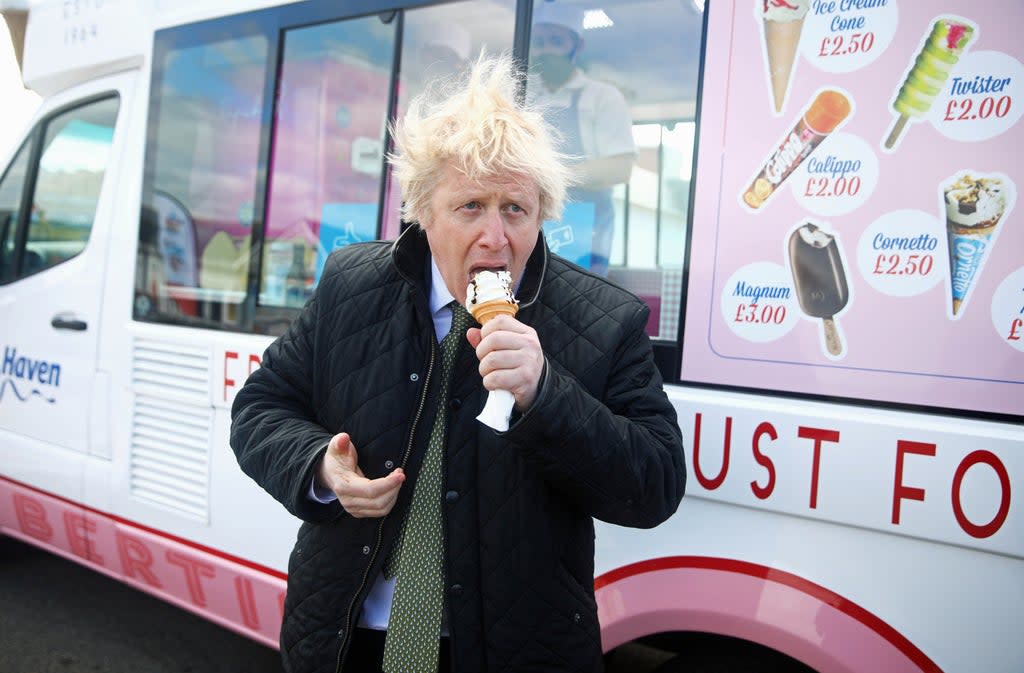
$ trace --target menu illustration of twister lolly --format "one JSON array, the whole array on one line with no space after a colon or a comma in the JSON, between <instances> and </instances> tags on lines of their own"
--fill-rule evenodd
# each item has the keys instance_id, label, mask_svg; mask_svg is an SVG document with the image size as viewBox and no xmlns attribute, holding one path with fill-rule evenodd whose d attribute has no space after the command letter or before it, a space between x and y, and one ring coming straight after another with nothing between
<instances>
[{"instance_id":1,"label":"menu illustration of twister lolly","mask_svg":"<svg viewBox=\"0 0 1024 673\"><path fill-rule=\"evenodd\" d=\"M942 186L943 200L945 208L951 295L951 314L954 319L958 319L993 245L998 228L1013 201L1013 186L1005 177L994 174L986 175L964 171L953 176Z\"/></svg>"},{"instance_id":2,"label":"menu illustration of twister lolly","mask_svg":"<svg viewBox=\"0 0 1024 673\"><path fill-rule=\"evenodd\" d=\"M758 0L761 7L757 13L762 20L762 35L775 113L781 113L795 62L805 18L809 8L810 0Z\"/></svg>"},{"instance_id":3,"label":"menu illustration of twister lolly","mask_svg":"<svg viewBox=\"0 0 1024 673\"><path fill-rule=\"evenodd\" d=\"M742 194L742 202L751 209L759 209L789 175L837 128L846 121L852 110L851 100L844 92L826 88L817 94L795 125L769 157L757 175Z\"/></svg>"},{"instance_id":4,"label":"menu illustration of twister lolly","mask_svg":"<svg viewBox=\"0 0 1024 673\"><path fill-rule=\"evenodd\" d=\"M919 119L924 117L929 111L963 52L974 38L976 30L974 25L964 20L950 17L944 17L936 20L892 104L892 108L899 115L884 143L886 149L893 149L901 138L907 124L911 117Z\"/></svg>"},{"instance_id":5,"label":"menu illustration of twister lolly","mask_svg":"<svg viewBox=\"0 0 1024 673\"><path fill-rule=\"evenodd\" d=\"M790 267L798 300L802 311L811 318L821 318L827 352L836 357L843 355L844 347L835 316L844 309L849 301L850 295L846 273L835 235L827 232L812 223L806 223L795 230L789 238L788 247Z\"/></svg>"}]
</instances>

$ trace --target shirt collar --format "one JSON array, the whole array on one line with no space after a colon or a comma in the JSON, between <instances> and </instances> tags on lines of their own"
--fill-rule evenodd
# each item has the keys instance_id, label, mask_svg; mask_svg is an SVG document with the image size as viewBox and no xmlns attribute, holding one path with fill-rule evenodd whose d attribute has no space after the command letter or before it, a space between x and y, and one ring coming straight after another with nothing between
<instances>
[{"instance_id":1,"label":"shirt collar","mask_svg":"<svg viewBox=\"0 0 1024 673\"><path fill-rule=\"evenodd\" d=\"M431 274L430 305L431 314L434 315L446 308L455 299L449 290L433 257L431 255Z\"/></svg>"}]
</instances>

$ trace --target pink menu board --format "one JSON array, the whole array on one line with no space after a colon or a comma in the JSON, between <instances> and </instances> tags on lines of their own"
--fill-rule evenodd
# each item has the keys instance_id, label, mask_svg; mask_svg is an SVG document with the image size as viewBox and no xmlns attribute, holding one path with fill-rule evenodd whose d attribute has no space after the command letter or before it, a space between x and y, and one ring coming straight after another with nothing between
<instances>
[{"instance_id":1,"label":"pink menu board","mask_svg":"<svg viewBox=\"0 0 1024 673\"><path fill-rule=\"evenodd\" d=\"M987 0L959 4L958 14L937 13L937 3L888 0L738 0L710 5L681 374L683 380L957 410L1024 416L1024 211L1016 209L1018 182L1024 187L1024 65L1019 26L1024 24L1024 3Z\"/></svg>"}]
</instances>

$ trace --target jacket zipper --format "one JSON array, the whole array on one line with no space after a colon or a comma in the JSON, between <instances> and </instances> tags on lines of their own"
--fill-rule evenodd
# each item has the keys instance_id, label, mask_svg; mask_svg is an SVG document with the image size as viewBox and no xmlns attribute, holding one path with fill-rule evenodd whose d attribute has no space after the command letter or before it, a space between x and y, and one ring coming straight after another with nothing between
<instances>
[{"instance_id":1,"label":"jacket zipper","mask_svg":"<svg viewBox=\"0 0 1024 673\"><path fill-rule=\"evenodd\" d=\"M373 566L381 546L383 534L383 528L387 515L380 520L377 529L377 533L374 548L358 589L354 594L347 611L344 623L345 635L338 652L335 673L340 673L344 654L351 636L353 627L351 619L356 600L365 587L367 582L370 570ZM418 425L423 413L428 395L438 349L435 341L432 346L426 377L416 413L413 420L408 442L400 464L404 468L411 452Z\"/></svg>"}]
</instances>

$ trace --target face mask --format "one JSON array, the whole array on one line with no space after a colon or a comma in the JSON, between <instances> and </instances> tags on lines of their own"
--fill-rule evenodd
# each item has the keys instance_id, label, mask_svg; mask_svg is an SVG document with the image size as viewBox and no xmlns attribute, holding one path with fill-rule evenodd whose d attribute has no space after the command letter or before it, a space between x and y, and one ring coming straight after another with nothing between
<instances>
[{"instance_id":1,"label":"face mask","mask_svg":"<svg viewBox=\"0 0 1024 673\"><path fill-rule=\"evenodd\" d=\"M556 87L566 82L572 73L573 67L572 61L567 56L552 54L544 54L533 59L532 66L540 76L545 85L552 87Z\"/></svg>"}]
</instances>

